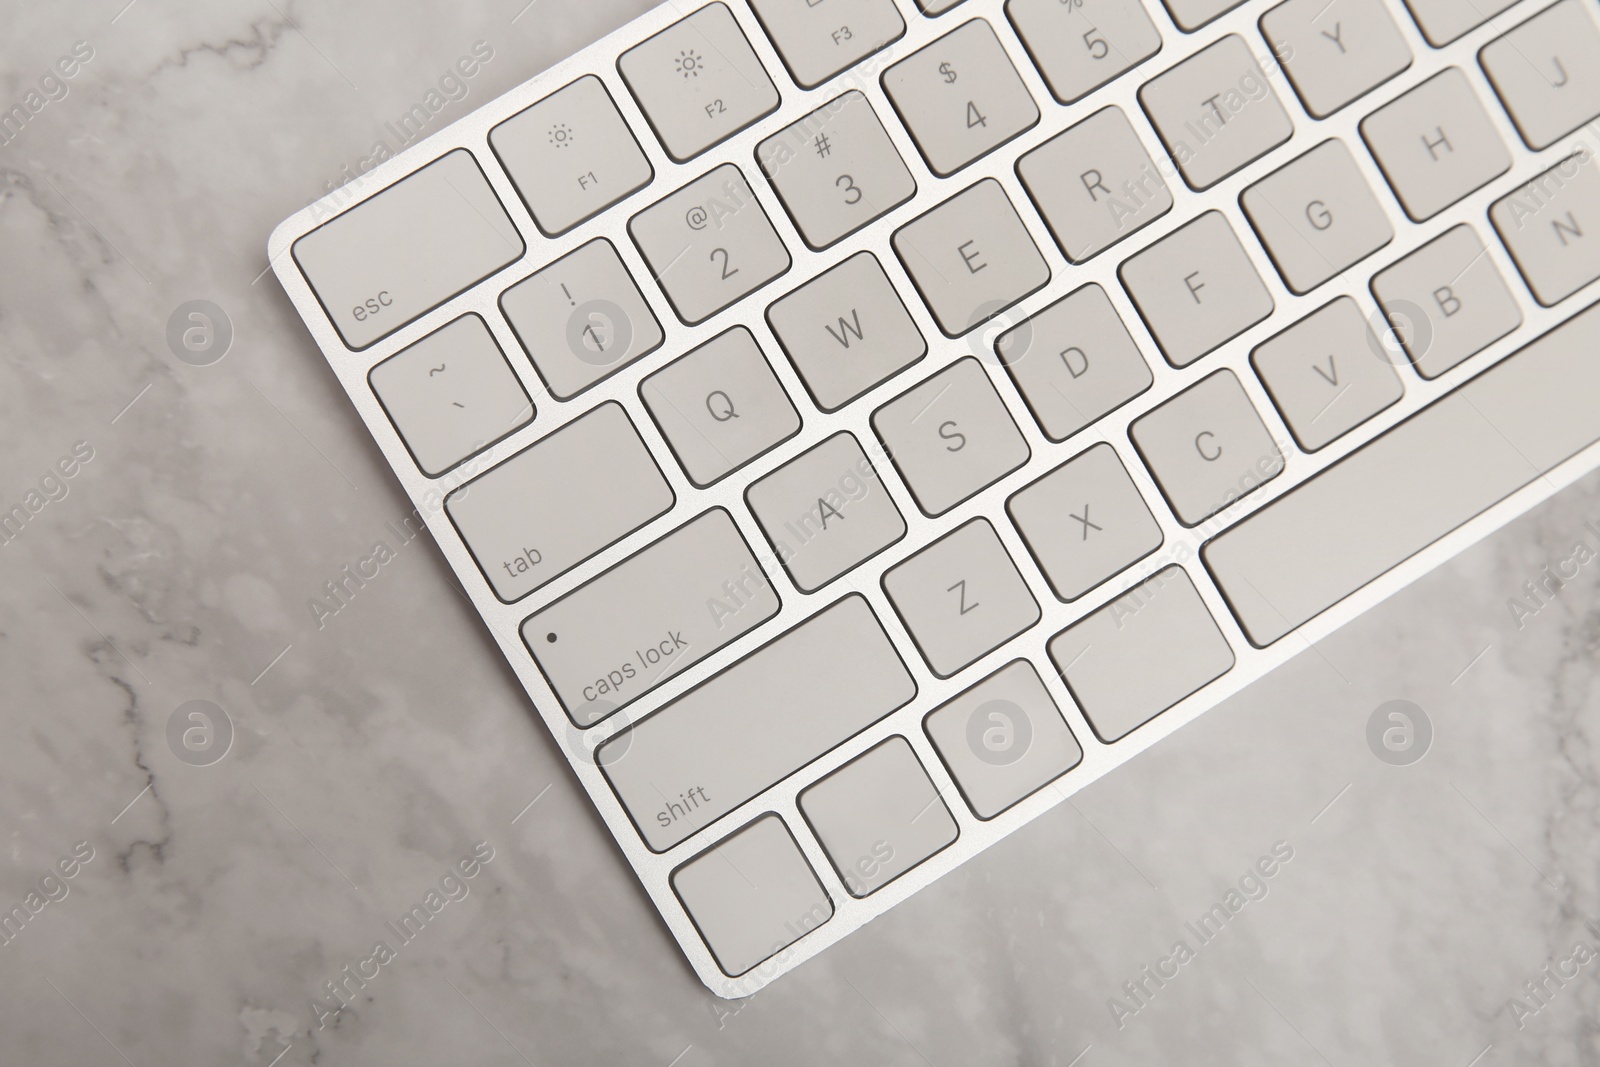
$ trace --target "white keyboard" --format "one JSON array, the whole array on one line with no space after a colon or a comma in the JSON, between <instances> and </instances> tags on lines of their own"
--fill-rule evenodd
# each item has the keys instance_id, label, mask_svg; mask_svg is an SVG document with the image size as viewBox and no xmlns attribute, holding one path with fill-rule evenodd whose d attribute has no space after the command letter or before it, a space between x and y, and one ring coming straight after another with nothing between
<instances>
[{"instance_id":1,"label":"white keyboard","mask_svg":"<svg viewBox=\"0 0 1600 1067\"><path fill-rule=\"evenodd\" d=\"M1250 0L719 0L661 7L284 221L269 243L276 274L696 971L719 996L747 996L1143 749L1600 462L1600 313L1582 294L1600 275L1600 177L1591 143L1600 111L1600 10L1593 0Z\"/></svg>"}]
</instances>

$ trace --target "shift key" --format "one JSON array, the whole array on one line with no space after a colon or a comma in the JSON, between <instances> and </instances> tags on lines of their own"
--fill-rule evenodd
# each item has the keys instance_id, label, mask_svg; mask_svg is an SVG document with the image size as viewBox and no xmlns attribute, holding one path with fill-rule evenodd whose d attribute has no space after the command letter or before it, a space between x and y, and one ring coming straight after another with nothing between
<instances>
[{"instance_id":1,"label":"shift key","mask_svg":"<svg viewBox=\"0 0 1600 1067\"><path fill-rule=\"evenodd\" d=\"M527 619L522 626L523 639L572 720L579 726L590 726L776 615L781 602L726 510L710 510Z\"/></svg>"}]
</instances>

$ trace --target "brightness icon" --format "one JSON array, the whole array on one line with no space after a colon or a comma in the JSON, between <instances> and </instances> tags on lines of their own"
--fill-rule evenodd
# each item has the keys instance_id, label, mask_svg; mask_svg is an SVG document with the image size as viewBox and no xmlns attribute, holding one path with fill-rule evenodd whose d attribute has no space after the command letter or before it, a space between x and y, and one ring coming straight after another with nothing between
<instances>
[{"instance_id":1,"label":"brightness icon","mask_svg":"<svg viewBox=\"0 0 1600 1067\"><path fill-rule=\"evenodd\" d=\"M685 50L681 51L675 62L676 69L684 78L697 77L703 64L703 57L692 50Z\"/></svg>"},{"instance_id":2,"label":"brightness icon","mask_svg":"<svg viewBox=\"0 0 1600 1067\"><path fill-rule=\"evenodd\" d=\"M573 143L574 135L570 127L563 123L557 123L549 129L549 141L552 146L558 148L564 148L569 146Z\"/></svg>"}]
</instances>

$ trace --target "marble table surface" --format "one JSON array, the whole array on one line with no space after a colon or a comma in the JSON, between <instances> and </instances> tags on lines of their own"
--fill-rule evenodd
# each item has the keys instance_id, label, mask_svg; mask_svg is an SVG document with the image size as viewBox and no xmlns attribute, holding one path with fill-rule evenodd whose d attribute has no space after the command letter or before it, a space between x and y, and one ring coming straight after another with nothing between
<instances>
[{"instance_id":1,"label":"marble table surface","mask_svg":"<svg viewBox=\"0 0 1600 1067\"><path fill-rule=\"evenodd\" d=\"M634 17L646 0L353 0L335 5L275 0L0 0L0 106L40 91L43 103L0 155L0 511L34 497L38 513L0 549L0 913L25 905L31 917L0 946L0 1065L33 1065L677 1064L1433 1065L1600 1064L1600 963L1575 947L1600 942L1600 738L1600 566L1589 566L1532 617L1514 618L1506 603L1600 519L1600 478L1587 478L755 997L719 1002L696 981L429 541L419 537L321 628L307 603L410 508L265 264L266 234L389 136L386 128L480 40L493 51L442 124ZM315 998L475 848L476 874L342 1013L320 1025ZM1409 767L1381 763L1365 739L1371 712L1390 699L1412 700L1433 722L1432 750ZM175 359L165 335L174 308L202 298L224 308L234 331L227 357L206 367ZM225 758L204 767L181 761L168 724L195 699L223 707L234 732ZM1276 847L1293 855L1225 932L1201 942L1187 928Z\"/></svg>"}]
</instances>

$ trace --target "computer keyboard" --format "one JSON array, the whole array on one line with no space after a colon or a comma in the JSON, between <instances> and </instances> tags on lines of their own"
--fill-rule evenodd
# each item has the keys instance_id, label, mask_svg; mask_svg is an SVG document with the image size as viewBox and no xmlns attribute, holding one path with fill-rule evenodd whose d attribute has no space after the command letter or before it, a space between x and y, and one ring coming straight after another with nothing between
<instances>
[{"instance_id":1,"label":"computer keyboard","mask_svg":"<svg viewBox=\"0 0 1600 1067\"><path fill-rule=\"evenodd\" d=\"M1059 802L1600 462L1600 311L1578 298L1600 275L1600 183L1590 142L1600 110L1600 8L1583 0L1030 0L715 0L662 6L295 214L270 239L275 272L697 974L719 996L746 996Z\"/></svg>"}]
</instances>

